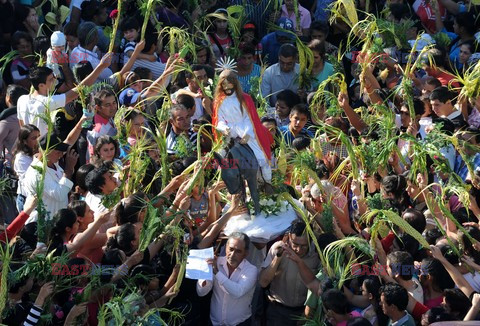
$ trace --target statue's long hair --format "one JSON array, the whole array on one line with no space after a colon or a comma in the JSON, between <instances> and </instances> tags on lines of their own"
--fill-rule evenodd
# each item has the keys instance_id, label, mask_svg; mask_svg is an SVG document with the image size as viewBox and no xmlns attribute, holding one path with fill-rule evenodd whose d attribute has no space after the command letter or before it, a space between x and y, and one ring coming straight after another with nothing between
<instances>
[{"instance_id":1,"label":"statue's long hair","mask_svg":"<svg viewBox=\"0 0 480 326\"><path fill-rule=\"evenodd\" d=\"M240 82L238 80L236 74L232 71L228 72L224 72L220 74L218 82L216 86L214 100L214 108L218 108L226 97L226 95L223 90L222 85L222 81L226 80L234 85L234 90L236 94L238 100L241 105L242 112L246 103L244 102L243 93Z\"/></svg>"}]
</instances>

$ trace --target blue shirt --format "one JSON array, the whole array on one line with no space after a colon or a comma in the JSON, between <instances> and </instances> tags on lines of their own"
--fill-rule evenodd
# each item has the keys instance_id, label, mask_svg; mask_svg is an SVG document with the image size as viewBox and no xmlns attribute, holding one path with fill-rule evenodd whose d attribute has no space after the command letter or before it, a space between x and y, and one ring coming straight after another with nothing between
<instances>
[{"instance_id":1,"label":"blue shirt","mask_svg":"<svg viewBox=\"0 0 480 326\"><path fill-rule=\"evenodd\" d=\"M286 73L281 71L279 63L273 65L266 69L263 75L261 86L261 92L263 97L268 99L268 101L271 107L274 107L277 99L277 94L281 91L288 89L296 93L299 87L298 84L298 76L300 68L299 64L295 64L293 71Z\"/></svg>"},{"instance_id":2,"label":"blue shirt","mask_svg":"<svg viewBox=\"0 0 480 326\"><path fill-rule=\"evenodd\" d=\"M326 22L328 21L329 17L330 10L328 9L329 5L334 1L332 0L316 0L316 7L315 11L313 15L315 21L319 21Z\"/></svg>"},{"instance_id":3,"label":"blue shirt","mask_svg":"<svg viewBox=\"0 0 480 326\"><path fill-rule=\"evenodd\" d=\"M334 70L333 65L327 62L324 62L324 66L322 71L313 78L312 83L312 87L311 91L316 91L321 83L327 79L328 77L334 73Z\"/></svg>"},{"instance_id":4,"label":"blue shirt","mask_svg":"<svg viewBox=\"0 0 480 326\"><path fill-rule=\"evenodd\" d=\"M301 131L296 137L292 133L289 128L289 125L286 125L279 128L283 138L288 145L291 145L294 139L298 137L300 137L313 138L314 136L308 129L304 128Z\"/></svg>"},{"instance_id":5,"label":"blue shirt","mask_svg":"<svg viewBox=\"0 0 480 326\"><path fill-rule=\"evenodd\" d=\"M461 155L457 155L455 163L454 172L460 176L464 182L465 181L466 181L468 173L468 168L466 164L462 158ZM471 159L469 158L472 165L473 172L474 171L480 167L480 153L476 153ZM473 175L469 177L473 178Z\"/></svg>"},{"instance_id":6,"label":"blue shirt","mask_svg":"<svg viewBox=\"0 0 480 326\"><path fill-rule=\"evenodd\" d=\"M282 44L278 42L276 32L273 32L266 35L261 39L262 51L262 56L266 62L267 61L270 65L276 64L278 61L278 56L279 50Z\"/></svg>"},{"instance_id":7,"label":"blue shirt","mask_svg":"<svg viewBox=\"0 0 480 326\"><path fill-rule=\"evenodd\" d=\"M249 75L242 76L238 76L238 79L241 85L243 92L248 93L251 91L252 84L250 82L252 78L259 77L261 72L261 68L259 65L255 64L254 63L253 68Z\"/></svg>"}]
</instances>

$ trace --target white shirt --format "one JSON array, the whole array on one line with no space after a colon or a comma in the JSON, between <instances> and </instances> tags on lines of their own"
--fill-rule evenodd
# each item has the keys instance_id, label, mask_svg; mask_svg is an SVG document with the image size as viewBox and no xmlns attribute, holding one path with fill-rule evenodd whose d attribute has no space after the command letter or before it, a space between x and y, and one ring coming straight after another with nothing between
<instances>
[{"instance_id":1,"label":"white shirt","mask_svg":"<svg viewBox=\"0 0 480 326\"><path fill-rule=\"evenodd\" d=\"M78 63L85 61L89 61L94 69L100 64L100 60L99 56L97 52L95 52L96 48L92 51L85 49L79 45L73 49L70 55L69 61L71 70ZM98 78L97 77L97 82L102 81L109 78L113 73L110 68L105 68L100 74Z\"/></svg>"},{"instance_id":2,"label":"white shirt","mask_svg":"<svg viewBox=\"0 0 480 326\"><path fill-rule=\"evenodd\" d=\"M26 193L25 186L23 185L25 174L27 170L33 161L33 157L29 156L22 152L20 152L15 156L14 163L14 170L17 175L19 179L18 187L17 190L17 194L22 194L20 195L26 196Z\"/></svg>"},{"instance_id":3,"label":"white shirt","mask_svg":"<svg viewBox=\"0 0 480 326\"><path fill-rule=\"evenodd\" d=\"M104 213L108 211L108 210L102 203L103 196L101 195L95 195L89 192L88 192L85 197L85 201L90 208L94 213L94 217L96 221L103 213ZM112 213L109 220L109 221L103 224L102 225L99 230L98 233L106 233L107 230L114 225L114 218Z\"/></svg>"},{"instance_id":4,"label":"white shirt","mask_svg":"<svg viewBox=\"0 0 480 326\"><path fill-rule=\"evenodd\" d=\"M39 117L47 111L46 109L48 106L48 112L52 112L57 109L65 106L66 102L66 94L61 94L59 95L53 95L49 97L41 95L34 96L30 95L23 95L18 99L17 106L17 116L18 120L22 120L24 124L32 124L36 126L40 131L40 137L46 134L48 130L48 125Z\"/></svg>"},{"instance_id":5,"label":"white shirt","mask_svg":"<svg viewBox=\"0 0 480 326\"><path fill-rule=\"evenodd\" d=\"M214 276L214 281L199 280L197 283L197 295L202 296L208 295L213 286L213 293L211 303L210 318L214 326L218 325L233 326L243 322L251 316L251 304L257 280L258 271L257 268L244 259L234 271L229 275L226 258L224 256L217 259L218 272ZM202 287L203 282L207 283Z\"/></svg>"},{"instance_id":6,"label":"white shirt","mask_svg":"<svg viewBox=\"0 0 480 326\"><path fill-rule=\"evenodd\" d=\"M43 196L42 197L46 210L48 213L47 219L52 219L54 214L59 210L67 207L68 203L68 194L73 186L73 182L67 178L63 176L64 170L56 162L55 169L48 167L45 175ZM36 187L40 180L41 176L39 172L33 167L42 167L42 162L35 158L34 158L32 163L25 173L23 184L25 187L25 191L27 195L34 195L36 192ZM37 221L38 215L35 209L27 220L25 224Z\"/></svg>"}]
</instances>

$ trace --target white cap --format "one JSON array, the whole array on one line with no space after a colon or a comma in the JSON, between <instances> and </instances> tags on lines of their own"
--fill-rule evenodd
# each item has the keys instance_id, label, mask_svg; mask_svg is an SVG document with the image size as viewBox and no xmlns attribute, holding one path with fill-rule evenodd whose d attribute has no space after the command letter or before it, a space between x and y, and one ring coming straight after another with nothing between
<instances>
[{"instance_id":1,"label":"white cap","mask_svg":"<svg viewBox=\"0 0 480 326\"><path fill-rule=\"evenodd\" d=\"M51 36L51 46L65 46L66 42L66 40L65 36L62 32L58 31L55 31Z\"/></svg>"}]
</instances>

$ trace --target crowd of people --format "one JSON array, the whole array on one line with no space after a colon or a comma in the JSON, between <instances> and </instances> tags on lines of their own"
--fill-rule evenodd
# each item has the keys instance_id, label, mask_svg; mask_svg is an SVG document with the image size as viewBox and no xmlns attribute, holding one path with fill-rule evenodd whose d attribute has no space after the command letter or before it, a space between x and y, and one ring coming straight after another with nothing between
<instances>
[{"instance_id":1,"label":"crowd of people","mask_svg":"<svg viewBox=\"0 0 480 326\"><path fill-rule=\"evenodd\" d=\"M475 1L439 0L297 0L106 1L90 0L32 1L0 0L0 106L0 257L0 322L7 325L390 325L429 325L440 321L452 326L480 322L480 61L480 8ZM247 216L245 223L256 223L249 215L267 214L273 226L285 202L297 213L289 228L267 240L232 229L232 217ZM214 258L207 261L213 273L210 281L184 278L188 250L214 247Z\"/></svg>"}]
</instances>

